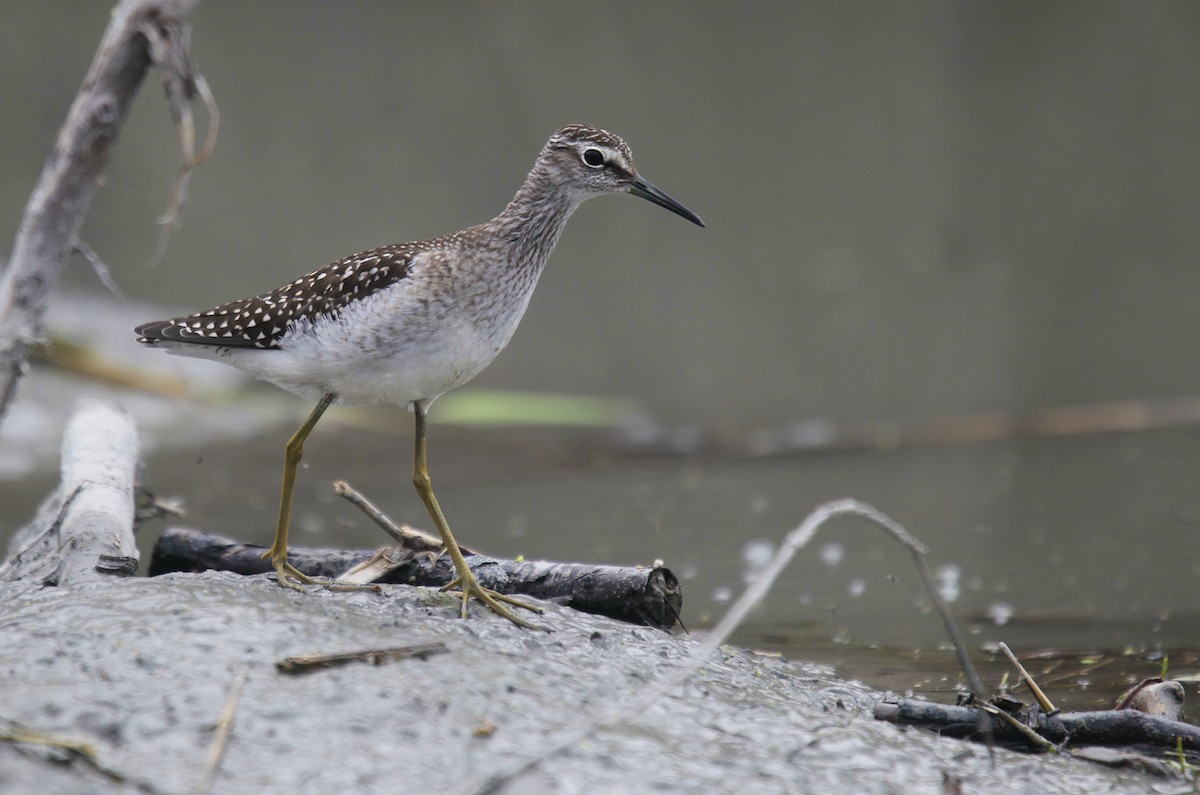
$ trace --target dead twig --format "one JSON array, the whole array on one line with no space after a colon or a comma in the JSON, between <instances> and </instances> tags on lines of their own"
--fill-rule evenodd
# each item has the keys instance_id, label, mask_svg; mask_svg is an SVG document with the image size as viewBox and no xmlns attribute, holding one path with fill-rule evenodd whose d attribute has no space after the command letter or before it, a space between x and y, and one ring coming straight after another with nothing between
<instances>
[{"instance_id":1,"label":"dead twig","mask_svg":"<svg viewBox=\"0 0 1200 795\"><path fill-rule=\"evenodd\" d=\"M388 661L413 658L424 659L433 655L447 652L448 648L441 641L433 641L404 646L363 650L351 652L294 656L282 659L275 664L278 672L290 674L304 673L320 668L327 668L354 662L363 662L373 665L380 665Z\"/></svg>"},{"instance_id":2,"label":"dead twig","mask_svg":"<svg viewBox=\"0 0 1200 795\"><path fill-rule=\"evenodd\" d=\"M441 553L444 548L439 538L407 525L400 525L395 522L366 497L344 480L338 480L333 483L334 492L356 507L404 548L416 553L425 552ZM464 555L479 555L479 551L459 545Z\"/></svg>"},{"instance_id":3,"label":"dead twig","mask_svg":"<svg viewBox=\"0 0 1200 795\"><path fill-rule=\"evenodd\" d=\"M151 795L157 795L161 791L152 784L132 778L106 766L101 762L94 746L86 741L54 736L23 725L15 721L4 721L6 727L0 731L0 742L12 743L19 751L24 746L34 746L53 750L61 753L60 761L77 761L83 766L97 773L109 781L117 784L131 786L141 792Z\"/></svg>"},{"instance_id":4,"label":"dead twig","mask_svg":"<svg viewBox=\"0 0 1200 795\"><path fill-rule=\"evenodd\" d=\"M240 698L247 677L245 671L240 671L235 677L226 702L216 726L216 731L209 752L205 771L203 776L193 791L194 795L204 795L210 791L218 771L230 737Z\"/></svg>"},{"instance_id":5,"label":"dead twig","mask_svg":"<svg viewBox=\"0 0 1200 795\"><path fill-rule=\"evenodd\" d=\"M1014 667L1016 667L1022 679L1029 688L1044 713L1049 717L1061 712L1048 698L1032 677L1005 643L1001 641L998 645L1000 649Z\"/></svg>"},{"instance_id":6,"label":"dead twig","mask_svg":"<svg viewBox=\"0 0 1200 795\"><path fill-rule=\"evenodd\" d=\"M14 724L9 730L0 732L0 742L5 742L35 745L59 749L86 760L94 765L98 763L98 756L94 746L86 741L53 736L36 730Z\"/></svg>"},{"instance_id":7,"label":"dead twig","mask_svg":"<svg viewBox=\"0 0 1200 795\"><path fill-rule=\"evenodd\" d=\"M156 67L160 70L174 125L179 139L183 160L171 187L166 209L156 222L163 228L150 265L157 265L165 253L171 233L178 228L182 220L182 211L187 199L187 190L192 170L205 162L215 148L219 128L220 116L219 109L205 78L196 70L191 51L189 31L185 26L161 27L148 21L143 27L143 32L150 44L151 56ZM208 126L204 145L198 153L195 149L195 123L192 105L198 96L204 104L208 117Z\"/></svg>"},{"instance_id":8,"label":"dead twig","mask_svg":"<svg viewBox=\"0 0 1200 795\"><path fill-rule=\"evenodd\" d=\"M983 702L977 702L974 706L980 710L996 717L1004 721L1020 734L1035 748L1039 748L1045 752L1053 754L1058 753L1058 747L1053 743L1043 737L1012 715L990 704Z\"/></svg>"},{"instance_id":9,"label":"dead twig","mask_svg":"<svg viewBox=\"0 0 1200 795\"><path fill-rule=\"evenodd\" d=\"M159 497L147 489L143 483L137 482L135 486L135 502L134 529L135 535L146 522L158 519L179 518L186 516L185 502L179 497Z\"/></svg>"},{"instance_id":10,"label":"dead twig","mask_svg":"<svg viewBox=\"0 0 1200 795\"><path fill-rule=\"evenodd\" d=\"M74 251L84 257L89 263L100 282L115 296L120 299L124 299L124 295L112 274L110 267L82 238L76 238L73 245Z\"/></svg>"}]
</instances>

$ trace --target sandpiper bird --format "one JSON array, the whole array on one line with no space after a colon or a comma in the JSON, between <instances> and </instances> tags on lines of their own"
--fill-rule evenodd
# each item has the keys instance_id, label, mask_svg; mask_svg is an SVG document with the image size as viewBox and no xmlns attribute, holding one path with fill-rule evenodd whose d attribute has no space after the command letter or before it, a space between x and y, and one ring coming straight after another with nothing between
<instances>
[{"instance_id":1,"label":"sandpiper bird","mask_svg":"<svg viewBox=\"0 0 1200 795\"><path fill-rule=\"evenodd\" d=\"M287 541L296 473L308 435L331 403L409 405L415 415L414 483L455 566L457 577L446 589L460 589L462 617L472 596L521 626L532 626L500 603L505 602L533 610L538 608L482 587L465 562L431 487L426 458L426 413L436 398L470 380L487 366L508 343L526 309L539 276L569 217L584 200L604 194L629 193L646 199L704 227L703 220L638 174L626 143L620 137L591 126L569 125L552 134L515 197L494 220L437 239L384 246L343 258L271 292L184 317L142 324L135 329L139 342L177 354L215 359L318 403L286 445L281 501L274 541L267 553L282 585L300 590L301 584L330 584L297 571L287 560Z\"/></svg>"}]
</instances>

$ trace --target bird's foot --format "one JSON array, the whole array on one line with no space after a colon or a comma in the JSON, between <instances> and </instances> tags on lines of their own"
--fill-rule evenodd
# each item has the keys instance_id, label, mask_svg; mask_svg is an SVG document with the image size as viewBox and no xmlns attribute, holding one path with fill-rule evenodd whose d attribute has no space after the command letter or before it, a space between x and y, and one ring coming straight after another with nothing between
<instances>
[{"instance_id":1,"label":"bird's foot","mask_svg":"<svg viewBox=\"0 0 1200 795\"><path fill-rule=\"evenodd\" d=\"M318 577L312 577L301 572L293 566L284 558L280 559L267 554L264 558L271 557L273 567L280 585L294 590L301 591L303 585L326 585L331 582L328 578Z\"/></svg>"},{"instance_id":2,"label":"bird's foot","mask_svg":"<svg viewBox=\"0 0 1200 795\"><path fill-rule=\"evenodd\" d=\"M271 549L263 554L263 559L270 559L280 585L298 591L303 591L303 585L316 585L333 591L348 591L369 590L379 594L383 592L382 586L375 584L362 584L342 583L326 577L316 577L308 575L300 571L287 561L286 553L282 556L276 555Z\"/></svg>"},{"instance_id":3,"label":"bird's foot","mask_svg":"<svg viewBox=\"0 0 1200 795\"><path fill-rule=\"evenodd\" d=\"M539 614L544 612L542 608L482 586L472 572L468 569L460 574L454 580L440 589L444 592L457 590L456 595L461 597L460 617L466 619L469 599L475 598L482 602L494 612L523 628L546 631L551 631L549 627L528 621L518 616L506 607L505 603Z\"/></svg>"}]
</instances>

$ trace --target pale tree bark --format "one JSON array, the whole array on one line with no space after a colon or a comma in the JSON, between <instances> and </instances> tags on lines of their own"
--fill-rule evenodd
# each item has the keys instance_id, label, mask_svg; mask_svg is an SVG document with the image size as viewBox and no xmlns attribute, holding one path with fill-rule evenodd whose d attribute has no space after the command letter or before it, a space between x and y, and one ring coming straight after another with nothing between
<instances>
[{"instance_id":1,"label":"pale tree bark","mask_svg":"<svg viewBox=\"0 0 1200 795\"><path fill-rule=\"evenodd\" d=\"M117 405L104 401L88 400L81 402L65 428L62 449L61 480L59 488L44 501L33 521L16 534L10 543L8 557L0 567L0 582L6 581L65 586L91 581L107 575L131 575L137 570L138 550L133 536L135 483L139 451L137 433L132 419Z\"/></svg>"},{"instance_id":2,"label":"pale tree bark","mask_svg":"<svg viewBox=\"0 0 1200 795\"><path fill-rule=\"evenodd\" d=\"M91 66L61 128L25 210L6 270L0 280L0 423L6 413L26 364L29 347L43 337L46 304L63 268L75 249L86 250L77 237L131 104L150 67L156 64L164 73L164 81L184 146L185 168L196 161L188 150L191 135L189 102L198 92L208 98L206 87L191 75L184 18L199 0L123 0L116 7Z\"/></svg>"}]
</instances>

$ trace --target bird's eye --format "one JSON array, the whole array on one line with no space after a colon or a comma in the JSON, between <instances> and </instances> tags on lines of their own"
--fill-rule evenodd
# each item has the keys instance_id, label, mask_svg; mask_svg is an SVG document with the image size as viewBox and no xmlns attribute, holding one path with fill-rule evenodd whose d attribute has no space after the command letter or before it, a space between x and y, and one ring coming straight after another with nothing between
<instances>
[{"instance_id":1,"label":"bird's eye","mask_svg":"<svg viewBox=\"0 0 1200 795\"><path fill-rule=\"evenodd\" d=\"M594 168L602 167L605 163L604 155L600 150L593 148L589 148L583 152L582 158L587 165Z\"/></svg>"}]
</instances>

